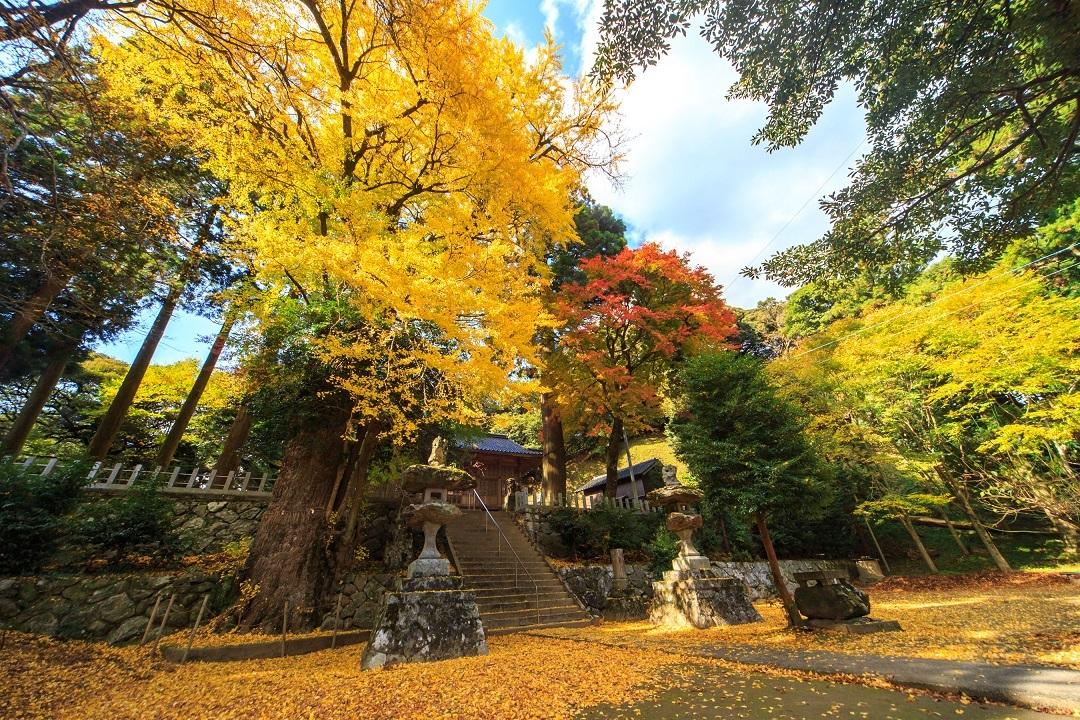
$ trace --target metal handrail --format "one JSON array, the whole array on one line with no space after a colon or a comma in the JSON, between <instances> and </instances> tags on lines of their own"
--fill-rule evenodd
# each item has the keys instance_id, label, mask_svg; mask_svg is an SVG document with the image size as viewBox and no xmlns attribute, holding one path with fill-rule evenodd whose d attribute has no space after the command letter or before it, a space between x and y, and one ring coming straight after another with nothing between
<instances>
[{"instance_id":1,"label":"metal handrail","mask_svg":"<svg viewBox=\"0 0 1080 720\"><path fill-rule=\"evenodd\" d=\"M499 544L497 547L497 553L501 558L501 551L502 541L506 540L506 545L513 554L517 564L514 567L515 574L514 577L515 586L518 586L518 575L517 570L519 565L529 580L534 586L536 610L537 624L539 624L541 615L540 611L539 588L538 584L529 571L492 515L477 490L473 487L473 493L479 503L485 514L485 532L488 528L487 522L489 519L497 531L499 536Z\"/></svg>"}]
</instances>

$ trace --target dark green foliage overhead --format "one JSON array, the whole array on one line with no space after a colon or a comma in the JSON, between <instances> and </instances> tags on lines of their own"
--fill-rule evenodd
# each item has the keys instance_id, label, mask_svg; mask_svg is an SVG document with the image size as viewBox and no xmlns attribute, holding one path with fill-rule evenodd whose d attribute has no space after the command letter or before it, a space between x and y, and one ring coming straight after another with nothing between
<instances>
[{"instance_id":1,"label":"dark green foliage overhead","mask_svg":"<svg viewBox=\"0 0 1080 720\"><path fill-rule=\"evenodd\" d=\"M606 0L596 70L602 76L631 79L638 69L654 64L669 48L669 41L699 22L701 35L741 74L729 96L768 102L769 118L752 140L774 149L799 144L843 84L853 84L866 117L869 147L849 185L823 203L834 224L820 240L777 253L760 267L768 277L793 286L824 278L849 278L871 267L905 278L943 251L955 256L963 270L985 269L999 257L1010 241L1029 232L1057 206L1080 195L1080 3L1072 1L936 0L846 2L769 0Z\"/></svg>"},{"instance_id":2,"label":"dark green foliage overhead","mask_svg":"<svg viewBox=\"0 0 1080 720\"><path fill-rule=\"evenodd\" d=\"M818 459L804 431L805 422L795 405L780 397L763 372L761 361L754 356L724 351L690 358L679 376L679 410L667 427L678 456L685 462L710 501L746 516L783 517L792 521L812 520L820 515L828 498L827 469Z\"/></svg>"},{"instance_id":3,"label":"dark green foliage overhead","mask_svg":"<svg viewBox=\"0 0 1080 720\"><path fill-rule=\"evenodd\" d=\"M64 517L76 505L87 474L87 466L76 464L57 469L45 477L40 477L40 468L28 471L12 462L0 462L0 575L35 572L54 550L65 523Z\"/></svg>"}]
</instances>

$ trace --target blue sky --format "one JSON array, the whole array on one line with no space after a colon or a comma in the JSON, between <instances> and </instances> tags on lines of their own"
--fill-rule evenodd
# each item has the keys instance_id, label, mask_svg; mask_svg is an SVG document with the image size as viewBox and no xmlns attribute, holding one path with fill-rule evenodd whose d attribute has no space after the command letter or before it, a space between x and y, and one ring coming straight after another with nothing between
<instances>
[{"instance_id":1,"label":"blue sky","mask_svg":"<svg viewBox=\"0 0 1080 720\"><path fill-rule=\"evenodd\" d=\"M731 66L718 58L704 41L692 33L674 42L671 53L621 93L621 124L629 142L618 188L604 177L591 177L587 183L595 199L612 207L630 225L633 245L651 239L668 248L687 251L723 285L729 303L746 308L769 296L784 297L790 290L765 281L751 281L738 276L738 269L779 249L816 239L829 228L817 200L846 184L848 171L863 150L864 122L851 89L845 87L801 145L771 153L749 142L767 114L763 104L725 100L726 91L737 76ZM602 0L492 0L484 11L500 32L529 48L541 42L548 26L562 49L566 72L576 75L587 69L595 43ZM168 363L187 357L203 357L217 328L212 321L179 312L170 324L153 362ZM140 326L99 350L130 362L153 318L152 312L141 319Z\"/></svg>"}]
</instances>

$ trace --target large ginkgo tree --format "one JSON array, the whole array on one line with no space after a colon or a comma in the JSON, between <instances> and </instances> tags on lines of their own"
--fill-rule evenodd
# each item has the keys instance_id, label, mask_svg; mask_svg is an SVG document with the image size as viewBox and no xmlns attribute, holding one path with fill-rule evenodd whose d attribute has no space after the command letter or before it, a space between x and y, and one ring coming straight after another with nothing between
<instances>
[{"instance_id":1,"label":"large ginkgo tree","mask_svg":"<svg viewBox=\"0 0 1080 720\"><path fill-rule=\"evenodd\" d=\"M564 78L553 46L542 47L531 62L510 40L500 39L475 5L455 0L390 0L341 3L318 0L190 0L180 13L127 15L100 45L117 96L167 120L204 157L206 168L226 182L229 191L219 201L243 257L269 292L262 318L266 328L289 322L288 346L270 343L263 352L273 359L299 358L307 370L292 413L281 475L252 547L247 577L256 591L243 612L245 626L277 624L287 602L292 627L311 624L335 572L333 543L350 542L335 525L354 476L362 438L408 440L422 423L468 417L483 396L503 392L521 359L530 357L537 326L550 322L539 299L548 273L544 260L549 240L573 233L571 194L586 167L608 167L614 153L604 127L611 104L605 92ZM293 321L296 317L320 318L300 333ZM407 412L393 411L406 397L421 403Z\"/></svg>"}]
</instances>

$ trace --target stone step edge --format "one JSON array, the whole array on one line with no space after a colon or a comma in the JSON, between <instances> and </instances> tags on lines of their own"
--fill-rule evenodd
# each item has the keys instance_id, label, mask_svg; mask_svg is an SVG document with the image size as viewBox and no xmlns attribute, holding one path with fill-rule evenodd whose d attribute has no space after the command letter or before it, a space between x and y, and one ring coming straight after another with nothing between
<instances>
[{"instance_id":1,"label":"stone step edge","mask_svg":"<svg viewBox=\"0 0 1080 720\"><path fill-rule=\"evenodd\" d=\"M485 634L488 636L495 636L519 633L559 627L584 627L594 624L591 619L584 619L561 622L543 623L530 625L516 626L509 626L497 628L493 628L489 631L485 627Z\"/></svg>"}]
</instances>

